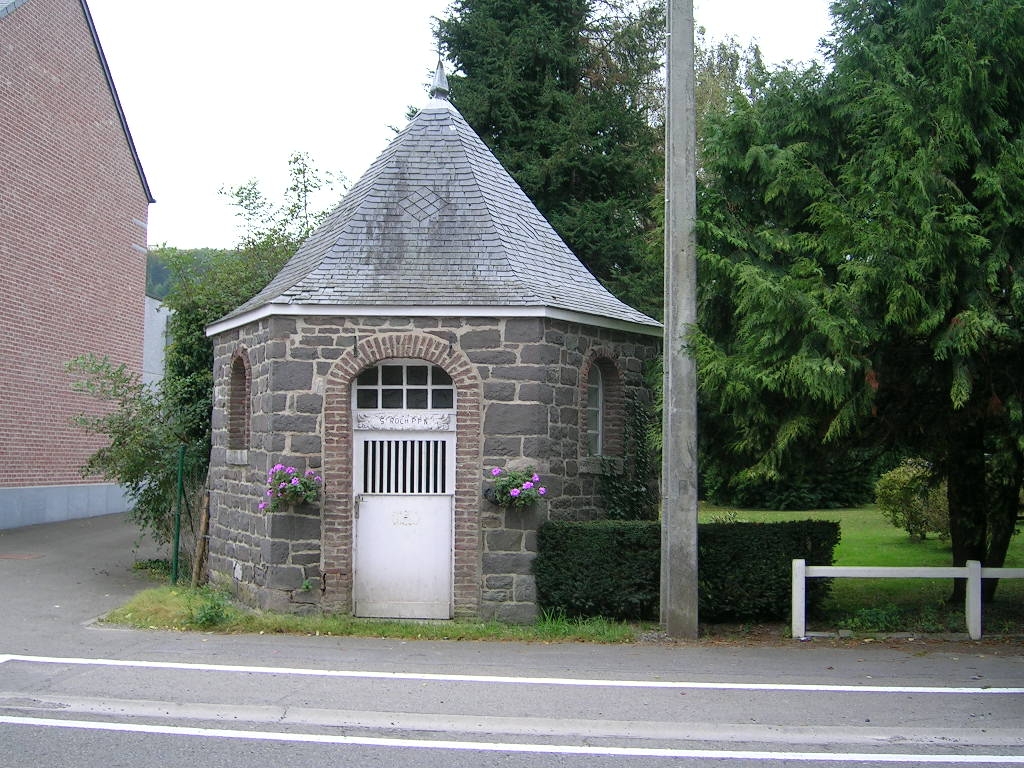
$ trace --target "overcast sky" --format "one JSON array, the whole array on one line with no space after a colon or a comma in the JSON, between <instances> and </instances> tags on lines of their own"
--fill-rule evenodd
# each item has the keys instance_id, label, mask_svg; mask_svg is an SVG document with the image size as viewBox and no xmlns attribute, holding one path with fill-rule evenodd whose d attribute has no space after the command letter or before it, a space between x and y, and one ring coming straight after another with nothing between
<instances>
[{"instance_id":1,"label":"overcast sky","mask_svg":"<svg viewBox=\"0 0 1024 768\"><path fill-rule=\"evenodd\" d=\"M265 195L277 201L287 184L287 159L293 151L307 152L318 169L345 174L352 183L361 176L394 135L391 127L403 127L407 108L426 103L426 86L437 60L430 18L445 15L448 0L87 0L156 203L149 207L149 244L182 247L231 247L238 239L237 217L220 189L256 179ZM815 58L818 40L829 30L828 0L695 0L695 18L712 40L734 35L742 44L756 39L769 62Z\"/></svg>"}]
</instances>

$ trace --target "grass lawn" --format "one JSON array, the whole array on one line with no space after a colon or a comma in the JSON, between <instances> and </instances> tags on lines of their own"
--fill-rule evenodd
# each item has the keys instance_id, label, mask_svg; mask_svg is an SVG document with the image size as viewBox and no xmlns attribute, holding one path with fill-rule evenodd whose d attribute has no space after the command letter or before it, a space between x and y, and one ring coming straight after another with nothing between
<instances>
[{"instance_id":1,"label":"grass lawn","mask_svg":"<svg viewBox=\"0 0 1024 768\"><path fill-rule=\"evenodd\" d=\"M965 632L964 606L945 604L953 586L949 579L842 579L833 580L832 595L822 616L809 617L808 628L812 630L830 630L838 627L868 631ZM735 509L702 504L700 512L701 523L724 518L753 522L816 519L839 521L842 537L835 553L835 564L851 566L948 566L953 563L949 542L932 537L923 541L910 538L905 532L890 525L872 504L861 508L791 512ZM983 631L989 634L1024 634L1024 578L1001 581L994 602L984 608ZM1018 535L1012 541L1005 563L1005 567L1024 568L1024 536Z\"/></svg>"},{"instance_id":2,"label":"grass lawn","mask_svg":"<svg viewBox=\"0 0 1024 768\"><path fill-rule=\"evenodd\" d=\"M248 611L230 602L225 594L212 589L163 586L142 592L124 606L105 617L107 621L139 627L236 633L281 633L332 636L354 635L413 639L510 640L541 642L632 642L650 633L657 635L656 626L596 619L575 619L545 616L531 626L511 626L495 622L461 621L424 622L360 619L345 615L299 616ZM834 579L832 593L821 615L808 617L809 631L850 630L854 632L966 633L963 605L946 605L952 586L950 579L845 579ZM953 562L948 541L938 539L914 540L885 521L874 506L851 509L786 512L738 509L701 505L700 522L729 521L764 522L811 519L838 520L842 536L836 552L836 565L867 566L946 566ZM983 615L984 635L1024 635L1024 579L1002 581L994 603L985 607ZM711 639L737 639L759 634L763 640L788 638L788 622L763 625L702 626L702 634ZM1013 539L1005 566L1024 569L1024 535ZM162 560L136 564L165 583L169 575Z\"/></svg>"}]
</instances>

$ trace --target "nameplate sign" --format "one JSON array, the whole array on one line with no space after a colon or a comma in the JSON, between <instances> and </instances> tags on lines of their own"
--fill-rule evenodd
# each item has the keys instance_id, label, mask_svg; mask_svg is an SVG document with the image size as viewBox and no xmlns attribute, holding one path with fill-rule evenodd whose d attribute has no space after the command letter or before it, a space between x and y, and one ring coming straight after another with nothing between
<instances>
[{"instance_id":1,"label":"nameplate sign","mask_svg":"<svg viewBox=\"0 0 1024 768\"><path fill-rule=\"evenodd\" d=\"M453 431L455 427L453 414L433 412L414 413L410 412L357 412L354 426L355 430L396 431Z\"/></svg>"}]
</instances>

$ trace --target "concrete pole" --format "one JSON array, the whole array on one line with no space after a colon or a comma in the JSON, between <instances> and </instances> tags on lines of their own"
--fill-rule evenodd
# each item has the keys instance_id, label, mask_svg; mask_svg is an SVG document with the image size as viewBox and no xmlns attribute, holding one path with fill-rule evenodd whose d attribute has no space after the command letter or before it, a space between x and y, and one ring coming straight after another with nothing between
<instances>
[{"instance_id":1,"label":"concrete pole","mask_svg":"<svg viewBox=\"0 0 1024 768\"><path fill-rule=\"evenodd\" d=\"M661 625L671 637L694 639L698 636L697 561L697 445L696 364L684 346L688 329L696 323L696 158L693 0L668 0L668 50L666 123L664 361L661 586Z\"/></svg>"}]
</instances>

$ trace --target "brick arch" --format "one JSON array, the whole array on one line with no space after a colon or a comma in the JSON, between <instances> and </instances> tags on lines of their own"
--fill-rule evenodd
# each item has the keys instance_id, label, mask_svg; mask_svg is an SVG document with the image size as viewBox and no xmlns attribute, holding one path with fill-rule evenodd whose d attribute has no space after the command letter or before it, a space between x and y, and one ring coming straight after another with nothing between
<instances>
[{"instance_id":1,"label":"brick arch","mask_svg":"<svg viewBox=\"0 0 1024 768\"><path fill-rule=\"evenodd\" d=\"M226 407L227 445L228 450L245 450L250 447L252 400L251 396L252 384L252 372L248 349L243 345L234 351L228 364L228 387Z\"/></svg>"},{"instance_id":2,"label":"brick arch","mask_svg":"<svg viewBox=\"0 0 1024 768\"><path fill-rule=\"evenodd\" d=\"M423 360L441 367L451 376L456 392L456 451L454 529L454 612L456 616L470 616L479 613L481 573L479 502L481 443L482 384L476 369L462 350L447 341L426 333L406 332L370 336L346 351L335 361L325 381L323 422L323 453L325 488L322 539L322 567L325 604L349 611L352 607L353 477L351 392L353 382L360 372L385 360L398 358Z\"/></svg>"},{"instance_id":3,"label":"brick arch","mask_svg":"<svg viewBox=\"0 0 1024 768\"><path fill-rule=\"evenodd\" d=\"M625 405L624 375L617 352L597 345L589 351L580 369L578 397L579 407L579 455L585 458L588 454L587 433L588 425L586 402L591 370L595 367L600 369L605 386L603 407L604 425L604 444L603 455L614 457L623 455L624 447Z\"/></svg>"}]
</instances>

